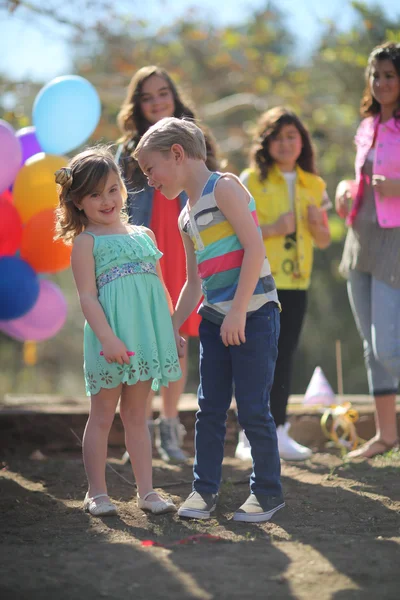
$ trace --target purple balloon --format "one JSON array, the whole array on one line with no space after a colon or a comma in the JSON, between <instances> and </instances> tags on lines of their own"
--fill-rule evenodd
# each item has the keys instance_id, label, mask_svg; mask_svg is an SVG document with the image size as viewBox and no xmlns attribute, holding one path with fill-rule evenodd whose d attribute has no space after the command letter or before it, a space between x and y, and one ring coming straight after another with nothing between
<instances>
[{"instance_id":1,"label":"purple balloon","mask_svg":"<svg viewBox=\"0 0 400 600\"><path fill-rule=\"evenodd\" d=\"M31 310L21 317L13 320L0 320L0 331L19 341L42 341L50 338L57 334L62 328L65 323L67 312L67 303L61 289L55 284L49 280L41 279L39 283L39 295L36 303Z\"/></svg>"},{"instance_id":2,"label":"purple balloon","mask_svg":"<svg viewBox=\"0 0 400 600\"><path fill-rule=\"evenodd\" d=\"M8 189L13 182L20 168L22 159L22 150L20 142L16 135L14 129L5 121L0 119L0 194L4 191Z\"/></svg>"},{"instance_id":3,"label":"purple balloon","mask_svg":"<svg viewBox=\"0 0 400 600\"><path fill-rule=\"evenodd\" d=\"M21 166L25 163L27 159L36 154L42 152L42 150L37 139L36 134L36 130L34 126L30 126L21 129L16 132L16 136L19 140L22 150L22 157Z\"/></svg>"}]
</instances>

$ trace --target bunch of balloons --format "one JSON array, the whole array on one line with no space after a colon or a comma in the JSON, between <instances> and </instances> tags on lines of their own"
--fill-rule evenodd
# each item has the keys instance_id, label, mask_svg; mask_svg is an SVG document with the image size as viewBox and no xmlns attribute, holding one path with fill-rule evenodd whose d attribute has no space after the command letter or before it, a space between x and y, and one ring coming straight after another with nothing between
<instances>
[{"instance_id":1,"label":"bunch of balloons","mask_svg":"<svg viewBox=\"0 0 400 600\"><path fill-rule=\"evenodd\" d=\"M51 281L44 279L41 275L56 273L69 267L71 249L60 240L54 241L55 211L58 201L54 172L68 163L65 154L83 144L93 132L100 118L101 104L95 88L84 78L77 76L65 76L54 79L41 90L35 99L32 116L33 126L16 131L5 121L0 120L0 331L20 341L41 341L54 336L64 325L67 313L67 304L61 289Z\"/></svg>"}]
</instances>

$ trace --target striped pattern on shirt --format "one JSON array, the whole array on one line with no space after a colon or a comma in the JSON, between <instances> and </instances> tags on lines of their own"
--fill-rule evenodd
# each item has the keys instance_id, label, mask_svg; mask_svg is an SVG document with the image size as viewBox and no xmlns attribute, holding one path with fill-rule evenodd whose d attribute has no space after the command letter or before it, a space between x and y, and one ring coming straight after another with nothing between
<instances>
[{"instance_id":1,"label":"striped pattern on shirt","mask_svg":"<svg viewBox=\"0 0 400 600\"><path fill-rule=\"evenodd\" d=\"M187 204L180 214L179 221L179 228L190 237L194 245L199 275L202 281L202 289L204 296L203 302L198 311L203 317L215 323L220 324L230 309L237 289L244 254L244 250L233 228L217 206L214 193L216 184L223 174L217 173L212 173L205 186L200 198L192 208ZM247 314L254 312L266 303L272 301L279 304L275 282L271 274L270 266L267 258L265 258L255 290L249 304ZM260 234L254 199L249 194L249 202L248 206Z\"/></svg>"}]
</instances>

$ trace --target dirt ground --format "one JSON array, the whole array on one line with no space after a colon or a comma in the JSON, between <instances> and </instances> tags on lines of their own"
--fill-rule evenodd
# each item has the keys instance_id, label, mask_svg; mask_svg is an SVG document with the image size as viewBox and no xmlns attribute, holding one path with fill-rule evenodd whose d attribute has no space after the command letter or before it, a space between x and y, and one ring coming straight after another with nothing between
<instances>
[{"instance_id":1,"label":"dirt ground","mask_svg":"<svg viewBox=\"0 0 400 600\"><path fill-rule=\"evenodd\" d=\"M231 458L225 459L220 499L215 518L205 523L179 519L176 515L149 516L138 509L131 499L134 493L132 471L117 458L111 458L108 471L109 493L119 507L119 516L96 519L80 510L87 483L79 454L52 455L39 462L20 455L3 456L0 474L0 514L1 560L0 595L1 600L74 599L195 599L268 598L333 600L400 599L400 456L398 452L358 464L346 464L336 454L320 453L304 464L284 463L281 467L287 506L267 524L245 524L232 522L232 513L247 496L250 465ZM155 459L154 468L155 485L180 503L190 491L191 465L169 466ZM142 544L145 540L157 541L160 546Z\"/></svg>"}]
</instances>

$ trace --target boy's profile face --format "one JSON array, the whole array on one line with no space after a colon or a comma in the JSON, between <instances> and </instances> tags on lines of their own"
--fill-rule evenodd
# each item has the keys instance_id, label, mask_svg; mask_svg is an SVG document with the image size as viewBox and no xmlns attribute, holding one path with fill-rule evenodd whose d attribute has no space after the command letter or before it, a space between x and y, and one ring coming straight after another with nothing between
<instances>
[{"instance_id":1,"label":"boy's profile face","mask_svg":"<svg viewBox=\"0 0 400 600\"><path fill-rule=\"evenodd\" d=\"M148 179L149 186L153 187L164 195L168 199L175 199L182 191L182 187L179 186L178 165L175 154L172 149L167 152L154 151L143 149L138 156L138 162L141 169Z\"/></svg>"}]
</instances>

